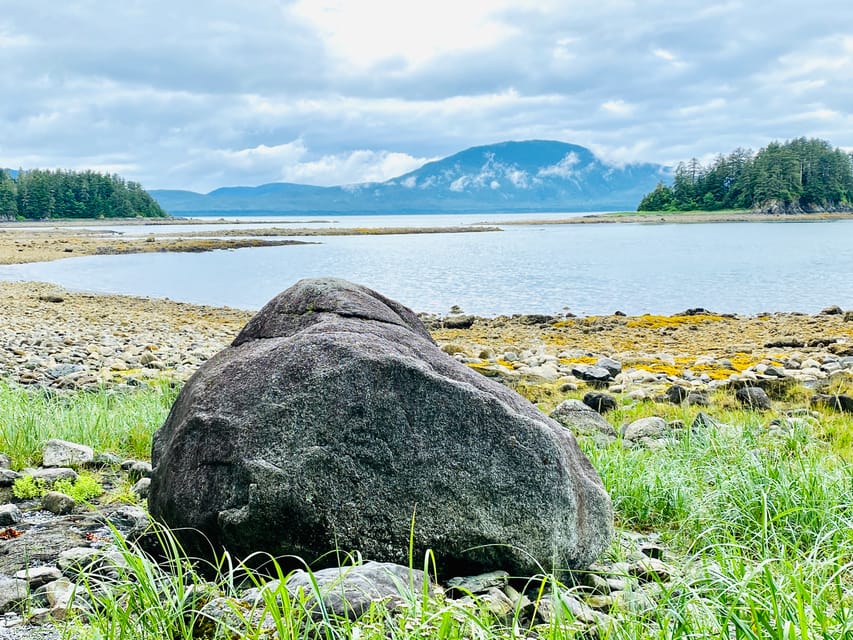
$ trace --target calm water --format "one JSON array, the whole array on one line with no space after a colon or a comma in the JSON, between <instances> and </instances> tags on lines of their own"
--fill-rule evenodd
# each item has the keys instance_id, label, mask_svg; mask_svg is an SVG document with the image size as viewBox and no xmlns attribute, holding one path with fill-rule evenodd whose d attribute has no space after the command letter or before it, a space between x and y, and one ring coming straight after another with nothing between
<instances>
[{"instance_id":1,"label":"calm water","mask_svg":"<svg viewBox=\"0 0 853 640\"><path fill-rule=\"evenodd\" d=\"M255 248L195 254L150 254L72 258L56 262L0 267L0 279L52 281L70 289L160 297L192 302L255 309L302 277L339 276L370 286L418 311L445 313L456 303L466 312L483 315L572 312L581 315L604 314L619 310L629 314L672 313L699 306L719 312L801 311L813 313L832 303L853 310L853 220L824 223L730 223L670 225L540 225L506 226L502 232L488 233L319 238L319 245ZM375 226L431 226L500 220L499 215L484 216L369 216ZM363 220L345 218L320 224L366 226ZM263 223L281 227L284 218Z\"/></svg>"}]
</instances>

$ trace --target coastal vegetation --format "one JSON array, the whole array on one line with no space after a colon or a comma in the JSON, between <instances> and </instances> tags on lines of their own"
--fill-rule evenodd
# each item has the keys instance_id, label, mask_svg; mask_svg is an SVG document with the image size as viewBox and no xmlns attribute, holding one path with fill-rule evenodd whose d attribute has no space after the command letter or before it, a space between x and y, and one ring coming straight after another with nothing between
<instances>
[{"instance_id":1,"label":"coastal vegetation","mask_svg":"<svg viewBox=\"0 0 853 640\"><path fill-rule=\"evenodd\" d=\"M126 180L115 174L110 175L89 171L40 170L18 171L13 177L8 171L0 170L0 220L32 220L66 218L105 218L164 217L168 215L152 197L136 182Z\"/></svg>"},{"instance_id":2,"label":"coastal vegetation","mask_svg":"<svg viewBox=\"0 0 853 640\"><path fill-rule=\"evenodd\" d=\"M834 439L813 430L804 422L783 438L768 433L760 411L715 408L716 428L688 433L662 451L625 447L620 440L604 448L582 438L579 442L598 470L612 498L621 537L654 534L681 568L675 578L658 586L653 607L638 601L608 607L608 622L591 631L569 608L561 608L559 593L583 594L583 589L546 574L528 581L526 591L535 597L500 617L477 598L453 599L400 586L403 608L391 614L378 602L356 621L310 611L311 593L296 596L275 588L251 606L237 599L245 585L263 584L269 579L224 556L216 566L196 566L167 531L161 531L167 561L159 564L131 543L118 539L121 561L115 589L105 590L93 583L87 595L98 605L87 619L70 618L59 625L64 637L109 639L128 638L270 637L259 621L271 622L281 638L480 638L484 640L525 637L566 639L596 636L613 640L701 638L841 638L853 633L853 597L849 582L853 530L848 506L853 502L853 467ZM0 388L4 447L17 466L32 463L39 443L56 436L72 438L99 449L137 456L148 449L152 432L160 425L176 390L160 384L123 392L107 389L56 395L7 385ZM661 413L659 404L647 400L610 416L612 422ZM230 599L230 615L212 619L204 605L215 595ZM672 406L665 417L692 424L700 409ZM557 611L549 623L536 622L529 612L550 607ZM617 540L602 560L617 563L625 551ZM821 410L821 422L844 420L847 431L853 426L849 418ZM412 568L430 570L430 558L411 558ZM357 557L347 556L344 563L359 562ZM10 425L22 425L23 437Z\"/></svg>"},{"instance_id":3,"label":"coastal vegetation","mask_svg":"<svg viewBox=\"0 0 853 640\"><path fill-rule=\"evenodd\" d=\"M756 152L739 148L725 156L719 155L710 165L703 165L695 158L677 165L671 187L661 181L654 190L644 196L638 207L638 211L717 211L731 209L753 209L773 213L789 213L848 210L853 206L853 156L823 140L798 138L783 143L773 142Z\"/></svg>"}]
</instances>

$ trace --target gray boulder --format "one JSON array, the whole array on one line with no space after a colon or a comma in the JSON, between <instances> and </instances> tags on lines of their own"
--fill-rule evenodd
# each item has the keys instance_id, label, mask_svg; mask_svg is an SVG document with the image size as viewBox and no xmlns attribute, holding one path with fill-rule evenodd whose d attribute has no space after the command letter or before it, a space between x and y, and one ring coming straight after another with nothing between
<instances>
[{"instance_id":1,"label":"gray boulder","mask_svg":"<svg viewBox=\"0 0 853 640\"><path fill-rule=\"evenodd\" d=\"M740 404L750 409L765 410L770 410L772 406L771 402L766 392L761 387L743 387L736 390L735 397Z\"/></svg>"},{"instance_id":2,"label":"gray boulder","mask_svg":"<svg viewBox=\"0 0 853 640\"><path fill-rule=\"evenodd\" d=\"M75 443L56 439L49 439L43 450L43 467L71 467L84 465L92 462L94 458L94 453L91 447Z\"/></svg>"},{"instance_id":3,"label":"gray boulder","mask_svg":"<svg viewBox=\"0 0 853 640\"><path fill-rule=\"evenodd\" d=\"M367 612L373 603L380 603L389 610L397 610L413 598L420 597L427 580L425 574L419 570L389 563L368 562L360 565L328 568L309 574L304 571L295 571L285 580L285 587L298 602L304 601L308 611L317 618L320 614L318 596L327 612L342 617L357 618Z\"/></svg>"},{"instance_id":4,"label":"gray boulder","mask_svg":"<svg viewBox=\"0 0 853 640\"><path fill-rule=\"evenodd\" d=\"M184 386L167 419L154 436L149 508L153 517L174 529L189 550L202 554L223 546L242 557L261 550L279 557L298 556L317 567L336 563L332 550L358 550L366 560L407 564L411 532L415 559L432 549L442 572L457 575L501 568L518 575L588 566L608 545L612 534L612 505L594 468L578 448L572 434L513 391L469 369L439 349L413 311L366 288L338 279L302 280L269 302L245 327L230 346L205 363ZM188 530L197 529L204 537L195 538Z\"/></svg>"},{"instance_id":5,"label":"gray boulder","mask_svg":"<svg viewBox=\"0 0 853 640\"><path fill-rule=\"evenodd\" d=\"M599 413L580 400L570 399L562 402L555 408L550 417L569 429L577 436L591 437L598 443L604 445L617 438L617 433L613 426Z\"/></svg>"}]
</instances>

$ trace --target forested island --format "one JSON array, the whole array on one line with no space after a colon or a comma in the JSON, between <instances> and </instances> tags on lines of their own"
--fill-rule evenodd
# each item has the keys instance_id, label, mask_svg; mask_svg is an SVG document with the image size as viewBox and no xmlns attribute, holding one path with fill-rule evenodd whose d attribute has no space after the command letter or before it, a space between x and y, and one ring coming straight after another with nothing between
<instances>
[{"instance_id":1,"label":"forested island","mask_svg":"<svg viewBox=\"0 0 853 640\"><path fill-rule=\"evenodd\" d=\"M671 187L660 182L653 191L644 196L638 207L638 211L717 211L727 209L749 209L772 213L794 213L853 210L853 156L823 140L800 138L783 143L773 142L756 152L739 148L726 156L719 155L709 166L702 165L696 158L678 164Z\"/></svg>"},{"instance_id":2,"label":"forested island","mask_svg":"<svg viewBox=\"0 0 853 640\"><path fill-rule=\"evenodd\" d=\"M13 175L4 170L0 170L0 220L31 220L65 218L104 218L167 217L168 215L152 197L136 182L126 180L115 174L110 175L89 171L40 170L20 171Z\"/></svg>"}]
</instances>

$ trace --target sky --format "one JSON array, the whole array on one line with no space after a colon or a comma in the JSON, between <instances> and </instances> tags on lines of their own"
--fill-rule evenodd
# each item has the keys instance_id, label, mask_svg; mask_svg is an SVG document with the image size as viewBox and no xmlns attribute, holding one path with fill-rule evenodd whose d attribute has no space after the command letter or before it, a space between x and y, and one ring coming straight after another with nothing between
<instances>
[{"instance_id":1,"label":"sky","mask_svg":"<svg viewBox=\"0 0 853 640\"><path fill-rule=\"evenodd\" d=\"M739 147L757 149L774 140L813 136L853 151L853 13L848 0L741 2L581 0L239 0L0 0L0 167L91 169L119 174L150 189L173 188L205 192L221 186L252 185L282 181L326 185L386 180L463 149L508 140L551 139L587 146L608 163L655 162L671 165L695 156L704 162Z\"/></svg>"}]
</instances>

